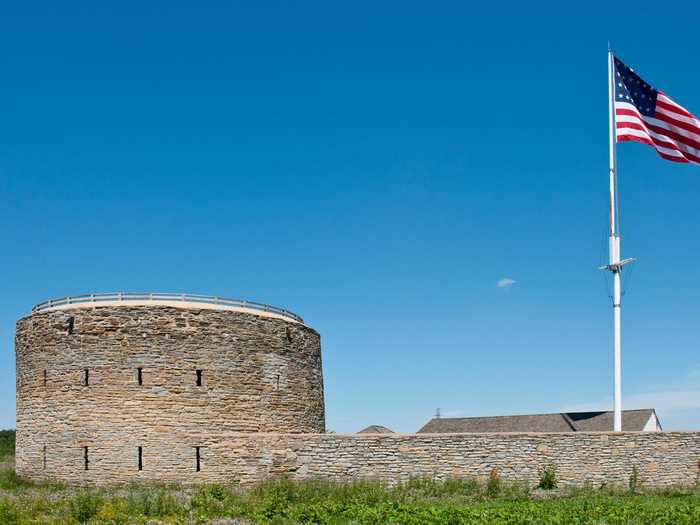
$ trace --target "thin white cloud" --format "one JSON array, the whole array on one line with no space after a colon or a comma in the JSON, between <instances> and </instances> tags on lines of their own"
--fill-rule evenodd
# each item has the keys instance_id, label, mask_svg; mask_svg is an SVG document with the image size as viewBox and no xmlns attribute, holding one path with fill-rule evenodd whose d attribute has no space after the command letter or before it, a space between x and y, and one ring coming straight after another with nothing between
<instances>
[{"instance_id":1,"label":"thin white cloud","mask_svg":"<svg viewBox=\"0 0 700 525\"><path fill-rule=\"evenodd\" d=\"M514 280L510 278L503 278L496 282L498 288L505 288L509 287L517 282L517 281Z\"/></svg>"}]
</instances>

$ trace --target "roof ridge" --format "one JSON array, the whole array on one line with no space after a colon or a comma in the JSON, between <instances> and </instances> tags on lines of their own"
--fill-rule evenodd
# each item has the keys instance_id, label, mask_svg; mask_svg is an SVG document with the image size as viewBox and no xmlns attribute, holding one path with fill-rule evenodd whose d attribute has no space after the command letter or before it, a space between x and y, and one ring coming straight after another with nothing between
<instances>
[{"instance_id":1,"label":"roof ridge","mask_svg":"<svg viewBox=\"0 0 700 525\"><path fill-rule=\"evenodd\" d=\"M430 420L437 419L448 420L471 419L498 418L509 417L549 416L553 416L567 414L565 415L572 414L597 413L603 414L606 413L612 413L614 410L582 410L578 411L558 412L537 413L519 414L494 415L476 416L447 417L433 418ZM639 408L637 409L625 409L621 412L628 412L651 411L655 409L651 408Z\"/></svg>"},{"instance_id":2,"label":"roof ridge","mask_svg":"<svg viewBox=\"0 0 700 525\"><path fill-rule=\"evenodd\" d=\"M430 420L436 419L445 420L474 419L496 418L513 417L520 417L543 416L556 416L562 413L552 412L554 413L540 413L518 414L494 415L474 416L452 417L439 417L441 418L434 417Z\"/></svg>"}]
</instances>

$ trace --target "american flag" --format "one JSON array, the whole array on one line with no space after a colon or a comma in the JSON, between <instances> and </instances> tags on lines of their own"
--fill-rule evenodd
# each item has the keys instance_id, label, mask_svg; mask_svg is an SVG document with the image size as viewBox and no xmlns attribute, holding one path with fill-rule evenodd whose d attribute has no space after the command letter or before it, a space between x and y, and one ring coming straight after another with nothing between
<instances>
[{"instance_id":1,"label":"american flag","mask_svg":"<svg viewBox=\"0 0 700 525\"><path fill-rule=\"evenodd\" d=\"M633 70L614 56L614 93L617 142L628 141L637 141L654 147L660 156L665 159L677 162L700 164L700 121L686 109L679 105L661 91L655 89L636 74Z\"/></svg>"}]
</instances>

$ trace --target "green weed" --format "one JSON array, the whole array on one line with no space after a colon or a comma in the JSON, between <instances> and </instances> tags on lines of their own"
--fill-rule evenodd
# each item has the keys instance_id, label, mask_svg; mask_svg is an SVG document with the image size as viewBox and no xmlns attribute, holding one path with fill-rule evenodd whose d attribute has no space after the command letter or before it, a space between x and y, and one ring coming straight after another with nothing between
<instances>
[{"instance_id":1,"label":"green weed","mask_svg":"<svg viewBox=\"0 0 700 525\"><path fill-rule=\"evenodd\" d=\"M636 466L637 465L633 465L628 484L628 487L631 494L636 494L639 484L639 479L638 470Z\"/></svg>"},{"instance_id":2,"label":"green weed","mask_svg":"<svg viewBox=\"0 0 700 525\"><path fill-rule=\"evenodd\" d=\"M4 525L19 525L20 521L20 517L19 513L12 502L7 498L5 497L0 499L0 522Z\"/></svg>"},{"instance_id":3,"label":"green weed","mask_svg":"<svg viewBox=\"0 0 700 525\"><path fill-rule=\"evenodd\" d=\"M551 490L557 487L556 473L556 469L554 465L549 464L540 468L538 472L539 474L539 480L538 487L545 490Z\"/></svg>"},{"instance_id":4,"label":"green weed","mask_svg":"<svg viewBox=\"0 0 700 525\"><path fill-rule=\"evenodd\" d=\"M501 480L499 475L497 469L493 468L490 472L486 488L486 492L489 497L496 497L500 493L501 489Z\"/></svg>"},{"instance_id":5,"label":"green weed","mask_svg":"<svg viewBox=\"0 0 700 525\"><path fill-rule=\"evenodd\" d=\"M86 523L92 518L97 515L98 511L104 502L104 497L98 492L92 489L82 489L68 500L68 504L71 517L79 523Z\"/></svg>"}]
</instances>

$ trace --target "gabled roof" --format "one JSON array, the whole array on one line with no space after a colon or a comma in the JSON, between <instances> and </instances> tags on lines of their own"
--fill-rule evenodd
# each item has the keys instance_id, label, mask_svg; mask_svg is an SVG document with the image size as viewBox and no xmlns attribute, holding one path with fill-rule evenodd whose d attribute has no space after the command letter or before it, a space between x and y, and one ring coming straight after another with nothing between
<instances>
[{"instance_id":1,"label":"gabled roof","mask_svg":"<svg viewBox=\"0 0 700 525\"><path fill-rule=\"evenodd\" d=\"M358 432L358 434L380 434L395 433L386 427L379 425L371 425Z\"/></svg>"},{"instance_id":2,"label":"gabled roof","mask_svg":"<svg viewBox=\"0 0 700 525\"><path fill-rule=\"evenodd\" d=\"M507 432L566 432L589 431L613 431L613 412L600 411L598 412L576 412L530 415L499 416L456 418L433 418L417 432L419 433L466 433ZM653 409L623 411L623 431L642 431L651 416L655 413Z\"/></svg>"},{"instance_id":3,"label":"gabled roof","mask_svg":"<svg viewBox=\"0 0 700 525\"><path fill-rule=\"evenodd\" d=\"M571 424L560 414L543 414L539 415L525 415L455 418L433 418L417 432L420 433L479 433L492 432L496 433L503 432L569 432L573 431Z\"/></svg>"}]
</instances>

